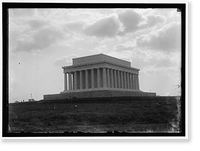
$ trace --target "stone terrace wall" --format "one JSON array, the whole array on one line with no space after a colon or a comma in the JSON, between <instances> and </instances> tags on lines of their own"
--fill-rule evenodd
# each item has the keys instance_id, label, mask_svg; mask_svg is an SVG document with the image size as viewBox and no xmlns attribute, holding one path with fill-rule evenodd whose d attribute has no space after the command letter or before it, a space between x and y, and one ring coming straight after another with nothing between
<instances>
[{"instance_id":1,"label":"stone terrace wall","mask_svg":"<svg viewBox=\"0 0 200 151\"><path fill-rule=\"evenodd\" d=\"M74 98L88 98L105 97L114 97L131 96L156 96L156 93L139 92L135 92L121 91L102 90L100 91L84 92L78 92L66 93L56 94L44 95L44 100L52 100L57 99Z\"/></svg>"}]
</instances>

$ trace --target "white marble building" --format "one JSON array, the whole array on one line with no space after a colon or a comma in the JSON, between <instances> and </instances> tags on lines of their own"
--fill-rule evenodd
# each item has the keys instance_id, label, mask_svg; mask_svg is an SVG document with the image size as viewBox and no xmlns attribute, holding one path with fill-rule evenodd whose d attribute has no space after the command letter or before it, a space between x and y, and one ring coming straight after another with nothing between
<instances>
[{"instance_id":1,"label":"white marble building","mask_svg":"<svg viewBox=\"0 0 200 151\"><path fill-rule=\"evenodd\" d=\"M133 68L131 67L131 63L123 60L112 57L102 54L97 54L99 55L95 55L78 58L74 58L73 61L73 65L63 67L64 75L64 93L73 92L93 91L94 90L113 90L140 91L139 88L139 69Z\"/></svg>"},{"instance_id":2,"label":"white marble building","mask_svg":"<svg viewBox=\"0 0 200 151\"><path fill-rule=\"evenodd\" d=\"M139 85L139 69L131 67L131 63L130 62L119 59L109 56L102 54L87 56L73 59L73 64L70 66L66 66L62 67L64 72L64 90L59 94L52 94L44 95L44 100L64 99L69 98L85 98L106 97L125 97L134 96L156 96L156 93L148 92L141 92Z\"/></svg>"}]
</instances>

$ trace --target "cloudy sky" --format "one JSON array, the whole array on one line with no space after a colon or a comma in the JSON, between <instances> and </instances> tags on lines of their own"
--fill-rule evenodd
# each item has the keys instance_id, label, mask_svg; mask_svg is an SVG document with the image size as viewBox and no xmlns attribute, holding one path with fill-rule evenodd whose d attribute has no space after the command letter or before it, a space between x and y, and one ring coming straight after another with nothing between
<instances>
[{"instance_id":1,"label":"cloudy sky","mask_svg":"<svg viewBox=\"0 0 200 151\"><path fill-rule=\"evenodd\" d=\"M60 93L64 88L63 82L64 78L62 66L72 65L72 58L102 53L125 60L130 61L132 67L140 68L140 88L142 91L155 92L159 95L179 95L181 90L176 87L180 84L181 52L181 13L174 9L10 9L9 13L9 100L10 102L26 100L30 98L32 93L33 98L37 100L42 99L44 94L51 94Z\"/></svg>"}]
</instances>

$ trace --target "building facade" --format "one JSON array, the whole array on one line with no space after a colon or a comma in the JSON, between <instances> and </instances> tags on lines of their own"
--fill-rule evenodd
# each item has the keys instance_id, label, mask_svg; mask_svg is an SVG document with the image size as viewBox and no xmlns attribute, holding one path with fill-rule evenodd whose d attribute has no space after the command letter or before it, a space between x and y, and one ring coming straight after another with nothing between
<instances>
[{"instance_id":1,"label":"building facade","mask_svg":"<svg viewBox=\"0 0 200 151\"><path fill-rule=\"evenodd\" d=\"M111 57L103 54L99 54L99 55L90 56L79 58L77 58L73 59L73 65L71 66L67 66L63 67L64 75L64 93L71 92L93 91L94 90L114 90L139 91L139 69L133 68L131 67L130 62L129 62Z\"/></svg>"},{"instance_id":2,"label":"building facade","mask_svg":"<svg viewBox=\"0 0 200 151\"><path fill-rule=\"evenodd\" d=\"M87 56L86 57L74 58L71 66L66 66L62 67L64 75L64 90L61 94L53 95L45 95L43 99L72 98L98 97L104 97L125 96L142 96L146 95L151 96L155 96L155 93L148 93L140 91L139 82L139 69L131 67L131 63L130 62L119 59L109 56L102 54Z\"/></svg>"}]
</instances>

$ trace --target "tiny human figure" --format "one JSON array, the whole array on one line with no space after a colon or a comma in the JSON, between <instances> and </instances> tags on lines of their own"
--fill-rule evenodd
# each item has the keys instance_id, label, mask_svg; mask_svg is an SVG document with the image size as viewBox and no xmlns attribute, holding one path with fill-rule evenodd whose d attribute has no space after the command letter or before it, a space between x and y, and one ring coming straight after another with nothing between
<instances>
[{"instance_id":1,"label":"tiny human figure","mask_svg":"<svg viewBox=\"0 0 200 151\"><path fill-rule=\"evenodd\" d=\"M76 103L74 106L74 109L78 108L77 107Z\"/></svg>"},{"instance_id":2,"label":"tiny human figure","mask_svg":"<svg viewBox=\"0 0 200 151\"><path fill-rule=\"evenodd\" d=\"M54 109L55 111L55 107L54 105Z\"/></svg>"}]
</instances>

